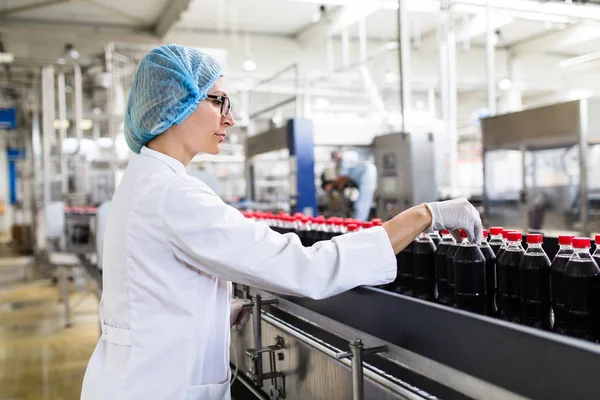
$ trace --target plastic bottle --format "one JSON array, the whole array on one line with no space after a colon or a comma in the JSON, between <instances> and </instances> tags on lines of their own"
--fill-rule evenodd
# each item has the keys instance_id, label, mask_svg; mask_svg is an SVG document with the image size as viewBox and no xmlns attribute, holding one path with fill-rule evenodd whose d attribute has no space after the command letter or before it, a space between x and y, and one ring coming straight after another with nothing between
<instances>
[{"instance_id":1,"label":"plastic bottle","mask_svg":"<svg viewBox=\"0 0 600 400\"><path fill-rule=\"evenodd\" d=\"M502 255L502 254L506 249L508 245L508 234L511 232L515 232L515 231L503 229L502 234L502 242L503 242L499 249L497 254L496 255L497 260L499 261Z\"/></svg>"},{"instance_id":2,"label":"plastic bottle","mask_svg":"<svg viewBox=\"0 0 600 400\"><path fill-rule=\"evenodd\" d=\"M593 257L597 264L600 266L600 235L595 235L595 243L596 247L594 253L593 252Z\"/></svg>"},{"instance_id":3,"label":"plastic bottle","mask_svg":"<svg viewBox=\"0 0 600 400\"><path fill-rule=\"evenodd\" d=\"M436 247L437 249L437 247L441 241L441 237L438 231L434 231L428 234L431 240L432 240Z\"/></svg>"},{"instance_id":4,"label":"plastic bottle","mask_svg":"<svg viewBox=\"0 0 600 400\"><path fill-rule=\"evenodd\" d=\"M448 297L445 301L441 299L441 302L448 305L453 306L455 305L455 286L454 265L453 260L458 250L462 244L467 241L468 237L466 231L462 230L460 232L461 242L451 244L446 254L447 279L448 293Z\"/></svg>"},{"instance_id":5,"label":"plastic bottle","mask_svg":"<svg viewBox=\"0 0 600 400\"><path fill-rule=\"evenodd\" d=\"M390 287L394 292L410 296L414 295L414 270L413 251L414 241L409 244L409 245L396 255L397 265L397 277Z\"/></svg>"},{"instance_id":6,"label":"plastic bottle","mask_svg":"<svg viewBox=\"0 0 600 400\"><path fill-rule=\"evenodd\" d=\"M435 285L436 283L435 298L442 303L447 299L449 295L449 291L447 283L447 269L446 254L451 244L455 244L455 240L448 230L441 230L442 238L440 243L436 250L435 257Z\"/></svg>"},{"instance_id":7,"label":"plastic bottle","mask_svg":"<svg viewBox=\"0 0 600 400\"><path fill-rule=\"evenodd\" d=\"M553 260L550 267L551 289L551 303L552 311L551 318L552 330L564 333L564 328L565 314L564 309L565 305L564 294L563 276L565 268L571 257L574 252L572 244L574 237L565 235L558 237L559 250Z\"/></svg>"},{"instance_id":8,"label":"plastic bottle","mask_svg":"<svg viewBox=\"0 0 600 400\"><path fill-rule=\"evenodd\" d=\"M497 316L496 295L497 286L496 267L496 257L494 252L487 240L488 236L488 232L484 229L483 234L484 240L479 244L479 248L483 254L486 260L485 274L486 278L486 311L489 316Z\"/></svg>"},{"instance_id":9,"label":"plastic bottle","mask_svg":"<svg viewBox=\"0 0 600 400\"><path fill-rule=\"evenodd\" d=\"M351 224L347 224L348 229L348 233L356 232L360 230L360 228L358 224L354 223L349 223Z\"/></svg>"},{"instance_id":10,"label":"plastic bottle","mask_svg":"<svg viewBox=\"0 0 600 400\"><path fill-rule=\"evenodd\" d=\"M422 233L417 238L413 246L414 281L414 295L420 299L432 301L434 299L435 277L435 257L436 247L433 241L427 233Z\"/></svg>"},{"instance_id":11,"label":"plastic bottle","mask_svg":"<svg viewBox=\"0 0 600 400\"><path fill-rule=\"evenodd\" d=\"M519 265L519 293L521 305L521 320L523 324L547 330L551 329L550 277L550 260L542 247L543 239L542 234L527 234L527 249L523 256Z\"/></svg>"},{"instance_id":12,"label":"plastic bottle","mask_svg":"<svg viewBox=\"0 0 600 400\"><path fill-rule=\"evenodd\" d=\"M565 307L565 330L568 335L594 341L598 340L598 291L600 276L600 269L589 251L590 247L590 238L575 238L573 242L574 252L566 266L563 275Z\"/></svg>"},{"instance_id":13,"label":"plastic bottle","mask_svg":"<svg viewBox=\"0 0 600 400\"><path fill-rule=\"evenodd\" d=\"M508 246L501 254L500 259L497 265L498 290L497 303L502 319L509 321L516 322L520 321L519 275L519 265L525 252L521 244L522 236L521 232L508 232Z\"/></svg>"},{"instance_id":14,"label":"plastic bottle","mask_svg":"<svg viewBox=\"0 0 600 400\"><path fill-rule=\"evenodd\" d=\"M502 234L503 232L503 228L501 227L491 227L489 231L490 235L489 240L489 245L492 249L496 258L498 255L498 253L504 242Z\"/></svg>"},{"instance_id":15,"label":"plastic bottle","mask_svg":"<svg viewBox=\"0 0 600 400\"><path fill-rule=\"evenodd\" d=\"M311 231L310 218L306 216L302 216L298 218L298 224L297 233L300 239L302 244L306 247L310 247L309 240L310 233Z\"/></svg>"},{"instance_id":16,"label":"plastic bottle","mask_svg":"<svg viewBox=\"0 0 600 400\"><path fill-rule=\"evenodd\" d=\"M466 234L460 234L463 238L463 242L457 250L453 259L455 292L455 301L458 308L485 315L487 306L486 297L486 278L485 274L486 260L483 254L479 248L478 244L470 242L465 238Z\"/></svg>"}]
</instances>

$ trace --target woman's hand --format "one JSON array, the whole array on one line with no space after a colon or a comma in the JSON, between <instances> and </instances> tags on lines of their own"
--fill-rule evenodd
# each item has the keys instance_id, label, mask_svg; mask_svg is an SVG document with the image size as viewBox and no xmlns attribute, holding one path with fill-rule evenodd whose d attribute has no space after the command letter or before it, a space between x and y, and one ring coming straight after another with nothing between
<instances>
[{"instance_id":1,"label":"woman's hand","mask_svg":"<svg viewBox=\"0 0 600 400\"><path fill-rule=\"evenodd\" d=\"M459 237L457 231L461 229L465 230L468 234L469 240L478 243L482 240L482 222L478 211L470 204L466 198L462 197L457 199L447 201L430 203L425 204L431 213L432 219L431 229L436 230L441 230L445 229L451 231L455 237Z\"/></svg>"},{"instance_id":2,"label":"woman's hand","mask_svg":"<svg viewBox=\"0 0 600 400\"><path fill-rule=\"evenodd\" d=\"M251 312L249 308L243 308L244 302L242 299L232 299L231 303L230 314L230 325L233 329L234 325L239 331L248 323L250 316Z\"/></svg>"}]
</instances>

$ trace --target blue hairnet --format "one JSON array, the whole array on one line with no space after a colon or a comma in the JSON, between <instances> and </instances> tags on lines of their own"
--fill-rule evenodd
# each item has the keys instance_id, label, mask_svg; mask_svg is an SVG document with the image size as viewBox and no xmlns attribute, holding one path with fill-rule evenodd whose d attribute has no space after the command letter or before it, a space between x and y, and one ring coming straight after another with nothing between
<instances>
[{"instance_id":1,"label":"blue hairnet","mask_svg":"<svg viewBox=\"0 0 600 400\"><path fill-rule=\"evenodd\" d=\"M153 138L162 133L174 124L179 124L189 116L196 108L198 103L206 98L208 91L222 74L221 68L217 62L207 54L192 48L171 44L158 47L150 51L141 62L135 75L129 95L125 120L125 139L130 149L136 153Z\"/></svg>"}]
</instances>

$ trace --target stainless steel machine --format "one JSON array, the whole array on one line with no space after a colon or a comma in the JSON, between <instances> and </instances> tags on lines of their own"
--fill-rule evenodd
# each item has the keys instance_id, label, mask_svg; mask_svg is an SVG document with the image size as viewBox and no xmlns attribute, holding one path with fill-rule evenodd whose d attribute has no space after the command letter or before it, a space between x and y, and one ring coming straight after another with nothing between
<instances>
[{"instance_id":1,"label":"stainless steel machine","mask_svg":"<svg viewBox=\"0 0 600 400\"><path fill-rule=\"evenodd\" d=\"M433 201L437 199L437 190L435 164L435 157L434 134L426 131L416 131L412 133L397 133L374 137L373 150L378 171L378 185L376 194L377 200L377 215L386 220L406 209L423 202Z\"/></svg>"},{"instance_id":2,"label":"stainless steel machine","mask_svg":"<svg viewBox=\"0 0 600 400\"><path fill-rule=\"evenodd\" d=\"M600 100L592 98L550 105L483 119L482 124L484 166L484 192L486 225L497 225L522 228L525 232L531 229L549 231L575 231L587 235L600 230L600 166L596 161L600 155Z\"/></svg>"}]
</instances>

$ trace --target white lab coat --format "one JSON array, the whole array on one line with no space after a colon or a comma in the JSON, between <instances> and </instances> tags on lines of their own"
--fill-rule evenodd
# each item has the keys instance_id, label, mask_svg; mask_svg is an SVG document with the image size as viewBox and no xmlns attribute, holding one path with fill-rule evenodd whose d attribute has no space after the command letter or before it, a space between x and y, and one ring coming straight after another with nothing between
<instances>
[{"instance_id":1,"label":"white lab coat","mask_svg":"<svg viewBox=\"0 0 600 400\"><path fill-rule=\"evenodd\" d=\"M266 224L245 219L239 211L227 205L204 183L188 175L180 162L161 153L143 147L141 154L133 157L114 196L106 225L103 264L103 294L100 307L102 334L86 370L81 397L85 400L184 400L229 399L229 362L231 281L281 293L319 298L331 296L360 285L378 285L391 282L396 276L396 260L387 235L381 227L339 237L305 249L295 234L280 235L268 228Z\"/></svg>"}]
</instances>

